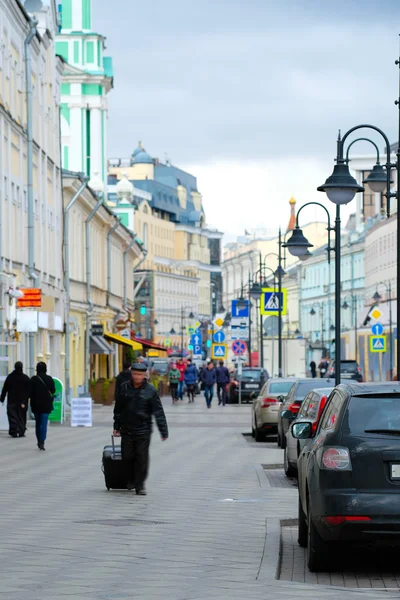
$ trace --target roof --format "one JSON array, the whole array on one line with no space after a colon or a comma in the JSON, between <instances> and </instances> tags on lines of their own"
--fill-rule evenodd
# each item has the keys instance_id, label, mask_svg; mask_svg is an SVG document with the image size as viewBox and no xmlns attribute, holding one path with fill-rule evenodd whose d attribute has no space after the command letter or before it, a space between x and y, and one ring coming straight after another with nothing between
<instances>
[{"instance_id":1,"label":"roof","mask_svg":"<svg viewBox=\"0 0 400 600\"><path fill-rule=\"evenodd\" d=\"M400 393L400 382L381 382L373 383L369 382L365 383L350 383L341 383L338 387L344 389L354 395L372 394L381 392L384 393Z\"/></svg>"}]
</instances>

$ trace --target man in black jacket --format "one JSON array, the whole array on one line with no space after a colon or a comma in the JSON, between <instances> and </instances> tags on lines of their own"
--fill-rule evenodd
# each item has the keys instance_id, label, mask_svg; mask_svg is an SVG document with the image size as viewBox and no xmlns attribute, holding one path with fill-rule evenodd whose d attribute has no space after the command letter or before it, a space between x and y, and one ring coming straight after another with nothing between
<instances>
[{"instance_id":1,"label":"man in black jacket","mask_svg":"<svg viewBox=\"0 0 400 600\"><path fill-rule=\"evenodd\" d=\"M38 362L36 369L36 375L31 378L31 409L34 414L36 423L36 436L39 450L45 450L45 442L47 434L47 430L48 418L53 409L53 402L55 391L55 384L53 378L47 374L47 367L45 362Z\"/></svg>"},{"instance_id":2,"label":"man in black jacket","mask_svg":"<svg viewBox=\"0 0 400 600\"><path fill-rule=\"evenodd\" d=\"M155 388L146 381L147 366L137 363L132 366L132 380L122 384L117 399L114 410L114 435L122 437L121 442L122 458L126 462L130 475L127 487L129 491L135 489L138 495L146 495L144 484L148 474L150 440L152 431L152 416L154 415L163 442L168 439L168 426L161 401Z\"/></svg>"},{"instance_id":3,"label":"man in black jacket","mask_svg":"<svg viewBox=\"0 0 400 600\"><path fill-rule=\"evenodd\" d=\"M15 369L5 380L0 398L0 402L4 403L6 396L8 396L7 407L7 414L9 422L9 435L14 438L25 436L27 416L28 403L31 391L30 379L27 375L23 373L23 363L19 361L15 363Z\"/></svg>"},{"instance_id":4,"label":"man in black jacket","mask_svg":"<svg viewBox=\"0 0 400 600\"><path fill-rule=\"evenodd\" d=\"M217 392L218 400L218 404L225 406L227 397L227 385L229 384L230 380L229 370L224 365L224 361L220 360L219 365L216 370Z\"/></svg>"},{"instance_id":5,"label":"man in black jacket","mask_svg":"<svg viewBox=\"0 0 400 600\"><path fill-rule=\"evenodd\" d=\"M131 373L131 364L128 360L123 363L123 370L117 375L116 380L114 399L116 401L117 401L118 395L122 384L128 381L131 381L132 376Z\"/></svg>"}]
</instances>

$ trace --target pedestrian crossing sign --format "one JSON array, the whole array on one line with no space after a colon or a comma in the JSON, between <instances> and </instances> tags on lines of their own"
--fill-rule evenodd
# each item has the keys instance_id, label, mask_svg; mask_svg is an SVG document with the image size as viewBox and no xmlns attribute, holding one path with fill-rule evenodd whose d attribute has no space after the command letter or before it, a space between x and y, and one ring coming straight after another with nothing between
<instances>
[{"instance_id":1,"label":"pedestrian crossing sign","mask_svg":"<svg viewBox=\"0 0 400 600\"><path fill-rule=\"evenodd\" d=\"M274 288L263 288L262 291L260 306L260 311L261 315L265 315L269 316L274 315L279 316L277 315L283 316L287 314L287 289L281 289L280 293Z\"/></svg>"},{"instance_id":2,"label":"pedestrian crossing sign","mask_svg":"<svg viewBox=\"0 0 400 600\"><path fill-rule=\"evenodd\" d=\"M216 343L212 344L212 358L215 359L226 359L227 357L227 351L228 347L227 344L223 343Z\"/></svg>"},{"instance_id":3,"label":"pedestrian crossing sign","mask_svg":"<svg viewBox=\"0 0 400 600\"><path fill-rule=\"evenodd\" d=\"M380 353L386 352L387 348L387 339L385 335L381 335L377 336L371 335L369 339L370 339L370 351L373 353L382 352Z\"/></svg>"}]
</instances>

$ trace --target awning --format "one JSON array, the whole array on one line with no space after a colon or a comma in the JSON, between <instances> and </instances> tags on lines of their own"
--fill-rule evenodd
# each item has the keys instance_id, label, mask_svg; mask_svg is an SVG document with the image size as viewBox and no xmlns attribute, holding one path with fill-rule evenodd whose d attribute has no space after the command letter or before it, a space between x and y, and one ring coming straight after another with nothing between
<instances>
[{"instance_id":1,"label":"awning","mask_svg":"<svg viewBox=\"0 0 400 600\"><path fill-rule=\"evenodd\" d=\"M142 344L135 341L130 340L124 337L117 334L106 332L105 331L104 336L108 341L109 341L113 342L130 347L134 350L142 350L143 348Z\"/></svg>"},{"instance_id":2,"label":"awning","mask_svg":"<svg viewBox=\"0 0 400 600\"><path fill-rule=\"evenodd\" d=\"M141 344L144 348L149 348L162 351L166 351L166 348L163 346L150 340L146 339L139 338L132 335L131 338L132 340L137 342Z\"/></svg>"},{"instance_id":3,"label":"awning","mask_svg":"<svg viewBox=\"0 0 400 600\"><path fill-rule=\"evenodd\" d=\"M114 354L114 350L107 342L102 336L96 336L90 335L90 354Z\"/></svg>"}]
</instances>

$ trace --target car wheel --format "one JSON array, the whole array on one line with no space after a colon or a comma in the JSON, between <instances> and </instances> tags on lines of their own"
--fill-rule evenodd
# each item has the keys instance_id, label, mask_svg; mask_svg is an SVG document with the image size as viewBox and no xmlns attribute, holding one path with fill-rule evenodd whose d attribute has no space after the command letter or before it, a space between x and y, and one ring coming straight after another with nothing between
<instances>
[{"instance_id":1,"label":"car wheel","mask_svg":"<svg viewBox=\"0 0 400 600\"><path fill-rule=\"evenodd\" d=\"M320 572L328 569L328 565L331 561L328 561L329 556L328 554L329 544L322 539L313 523L313 522L309 511L308 517L307 540L307 566L311 572Z\"/></svg>"},{"instance_id":2,"label":"car wheel","mask_svg":"<svg viewBox=\"0 0 400 600\"><path fill-rule=\"evenodd\" d=\"M307 524L305 516L301 503L300 495L299 494L298 505L298 542L299 546L304 548L307 547Z\"/></svg>"},{"instance_id":3,"label":"car wheel","mask_svg":"<svg viewBox=\"0 0 400 600\"><path fill-rule=\"evenodd\" d=\"M255 422L255 438L256 442L261 442L265 441L265 436L263 432L261 431L260 430L257 425L257 422Z\"/></svg>"},{"instance_id":4,"label":"car wheel","mask_svg":"<svg viewBox=\"0 0 400 600\"><path fill-rule=\"evenodd\" d=\"M287 452L287 448L285 445L284 454L284 471L286 476L289 477L294 477L297 475L297 471L289 462Z\"/></svg>"}]
</instances>

